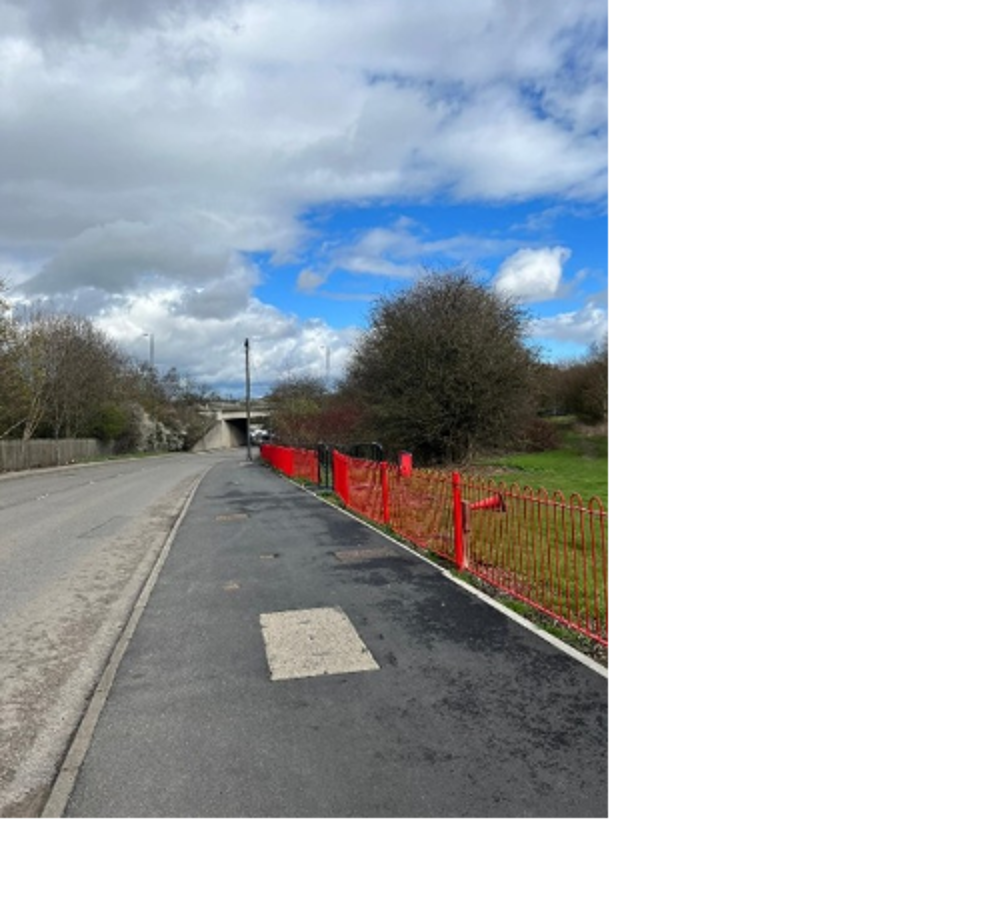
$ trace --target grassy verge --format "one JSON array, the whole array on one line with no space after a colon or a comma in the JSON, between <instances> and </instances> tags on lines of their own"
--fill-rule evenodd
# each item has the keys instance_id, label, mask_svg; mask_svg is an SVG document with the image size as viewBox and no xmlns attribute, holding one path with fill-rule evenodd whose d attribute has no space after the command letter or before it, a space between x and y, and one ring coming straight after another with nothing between
<instances>
[{"instance_id":1,"label":"grassy verge","mask_svg":"<svg viewBox=\"0 0 1000 910\"><path fill-rule=\"evenodd\" d=\"M607 510L609 481L608 472L608 442L606 429L601 432L589 431L564 418L557 418L552 421L559 434L559 448L550 451L517 453L491 456L475 460L473 466L477 473L486 475L504 483L517 483L520 487L543 488L550 493L560 490L566 497L576 492L586 504L591 497L598 497Z\"/></svg>"}]
</instances>

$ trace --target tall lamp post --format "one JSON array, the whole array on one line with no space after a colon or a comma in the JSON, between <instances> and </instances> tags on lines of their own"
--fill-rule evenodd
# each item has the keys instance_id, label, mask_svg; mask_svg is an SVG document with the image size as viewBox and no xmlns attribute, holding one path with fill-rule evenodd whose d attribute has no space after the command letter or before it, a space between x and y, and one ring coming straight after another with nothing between
<instances>
[{"instance_id":1,"label":"tall lamp post","mask_svg":"<svg viewBox=\"0 0 1000 910\"><path fill-rule=\"evenodd\" d=\"M247 431L247 459L252 462L253 458L252 453L252 445L250 424L251 420L251 395L250 372L250 341L248 337L244 342L245 352L245 396Z\"/></svg>"},{"instance_id":2,"label":"tall lamp post","mask_svg":"<svg viewBox=\"0 0 1000 910\"><path fill-rule=\"evenodd\" d=\"M154 359L154 334L151 332L146 332L142 335L149 338L149 365L151 370L153 370L155 366Z\"/></svg>"}]
</instances>

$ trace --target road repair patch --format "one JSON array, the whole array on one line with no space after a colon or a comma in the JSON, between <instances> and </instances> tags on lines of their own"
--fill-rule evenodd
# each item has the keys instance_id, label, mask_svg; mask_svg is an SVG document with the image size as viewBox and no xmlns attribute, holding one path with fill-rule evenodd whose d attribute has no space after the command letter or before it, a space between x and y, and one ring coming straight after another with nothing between
<instances>
[{"instance_id":1,"label":"road repair patch","mask_svg":"<svg viewBox=\"0 0 1000 910\"><path fill-rule=\"evenodd\" d=\"M260 620L268 663L272 681L375 670L379 667L347 616L339 608L319 608L262 614Z\"/></svg>"},{"instance_id":2,"label":"road repair patch","mask_svg":"<svg viewBox=\"0 0 1000 910\"><path fill-rule=\"evenodd\" d=\"M361 561L391 557L398 554L387 548L355 548L353 549L344 549L333 551L333 555L339 560L344 561Z\"/></svg>"}]
</instances>

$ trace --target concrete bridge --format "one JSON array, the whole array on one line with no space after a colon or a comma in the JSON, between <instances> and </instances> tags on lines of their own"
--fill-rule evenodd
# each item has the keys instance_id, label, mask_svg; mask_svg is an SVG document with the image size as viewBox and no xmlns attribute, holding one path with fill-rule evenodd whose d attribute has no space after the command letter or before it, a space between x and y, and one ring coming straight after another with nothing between
<instances>
[{"instance_id":1,"label":"concrete bridge","mask_svg":"<svg viewBox=\"0 0 1000 910\"><path fill-rule=\"evenodd\" d=\"M251 400L248 426L246 403L222 402L214 402L201 409L201 413L207 417L213 417L214 421L202 439L192 447L192 451L204 451L212 449L243 447L247 445L249 431L254 427L263 423L270 415L271 409L260 402Z\"/></svg>"}]
</instances>

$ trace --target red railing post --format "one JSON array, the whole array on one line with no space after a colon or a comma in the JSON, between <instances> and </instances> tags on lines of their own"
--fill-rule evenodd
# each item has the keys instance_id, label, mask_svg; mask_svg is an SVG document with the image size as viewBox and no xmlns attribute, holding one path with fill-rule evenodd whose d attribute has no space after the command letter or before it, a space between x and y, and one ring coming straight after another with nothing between
<instances>
[{"instance_id":1,"label":"red railing post","mask_svg":"<svg viewBox=\"0 0 1000 910\"><path fill-rule=\"evenodd\" d=\"M382 520L385 525L389 525L390 521L389 492L388 463L383 461L380 465L382 500Z\"/></svg>"},{"instance_id":2,"label":"red railing post","mask_svg":"<svg viewBox=\"0 0 1000 910\"><path fill-rule=\"evenodd\" d=\"M458 569L464 571L467 567L467 556L465 552L465 526L463 505L461 495L461 475L457 472L452 472L454 536L455 562Z\"/></svg>"}]
</instances>

